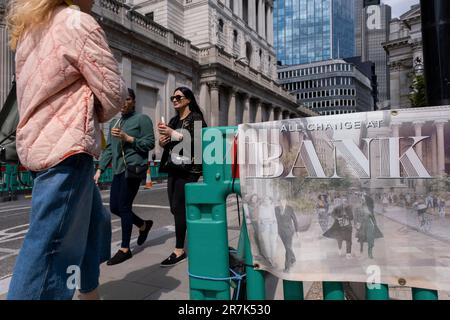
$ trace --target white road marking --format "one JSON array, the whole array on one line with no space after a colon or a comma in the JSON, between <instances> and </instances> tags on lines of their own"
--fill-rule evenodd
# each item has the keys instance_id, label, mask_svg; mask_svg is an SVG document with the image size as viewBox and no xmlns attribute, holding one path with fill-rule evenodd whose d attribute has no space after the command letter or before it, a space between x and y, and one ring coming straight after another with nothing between
<instances>
[{"instance_id":1,"label":"white road marking","mask_svg":"<svg viewBox=\"0 0 450 320\"><path fill-rule=\"evenodd\" d=\"M31 206L21 206L23 207L19 207L4 209L0 210L0 213L13 211L20 210L27 210L31 208Z\"/></svg>"},{"instance_id":2,"label":"white road marking","mask_svg":"<svg viewBox=\"0 0 450 320\"><path fill-rule=\"evenodd\" d=\"M175 231L174 225L168 225L155 230L150 231L147 241L154 240L172 233ZM0 295L7 294L12 275L10 274L0 279ZM121 241L117 241L111 244L111 249L113 255L118 249L120 247ZM133 249L137 240L137 236L131 240L131 249ZM112 221L118 221L117 220Z\"/></svg>"},{"instance_id":3,"label":"white road marking","mask_svg":"<svg viewBox=\"0 0 450 320\"><path fill-rule=\"evenodd\" d=\"M139 204L133 204L133 207L145 208L149 208L164 209L170 209L170 207L168 206L151 205ZM103 203L103 205L108 206L109 206L109 203Z\"/></svg>"}]
</instances>

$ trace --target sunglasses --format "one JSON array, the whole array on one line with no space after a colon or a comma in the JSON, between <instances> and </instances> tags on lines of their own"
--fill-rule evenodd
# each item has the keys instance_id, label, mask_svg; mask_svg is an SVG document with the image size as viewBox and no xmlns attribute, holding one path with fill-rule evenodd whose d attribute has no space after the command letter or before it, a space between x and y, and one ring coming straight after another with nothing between
<instances>
[{"instance_id":1,"label":"sunglasses","mask_svg":"<svg viewBox=\"0 0 450 320\"><path fill-rule=\"evenodd\" d=\"M170 101L176 100L178 102L186 98L184 97L186 96L176 95L175 96L171 96L170 99Z\"/></svg>"}]
</instances>

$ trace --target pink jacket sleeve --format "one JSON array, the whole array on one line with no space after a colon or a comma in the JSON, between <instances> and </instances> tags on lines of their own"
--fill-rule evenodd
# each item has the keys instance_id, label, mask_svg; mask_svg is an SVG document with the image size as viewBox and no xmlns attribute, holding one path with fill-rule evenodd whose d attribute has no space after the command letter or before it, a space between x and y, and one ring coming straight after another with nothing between
<instances>
[{"instance_id":1,"label":"pink jacket sleeve","mask_svg":"<svg viewBox=\"0 0 450 320\"><path fill-rule=\"evenodd\" d=\"M120 74L118 64L113 55L109 47L103 30L99 27L91 31L85 41L82 50L78 59L78 68L101 105L96 105L96 110L98 118L100 122L107 122L117 114L125 103L125 100L128 94L126 86L123 79Z\"/></svg>"}]
</instances>

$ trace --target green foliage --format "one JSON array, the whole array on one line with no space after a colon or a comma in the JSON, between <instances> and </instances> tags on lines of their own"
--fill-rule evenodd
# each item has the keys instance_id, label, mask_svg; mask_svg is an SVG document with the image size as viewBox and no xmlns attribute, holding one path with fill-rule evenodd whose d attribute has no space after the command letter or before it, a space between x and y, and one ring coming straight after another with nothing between
<instances>
[{"instance_id":1,"label":"green foliage","mask_svg":"<svg viewBox=\"0 0 450 320\"><path fill-rule=\"evenodd\" d=\"M450 192L450 176L446 175L442 176L444 177L435 178L428 182L428 188L431 193L445 197L446 197L447 193Z\"/></svg>"},{"instance_id":2,"label":"green foliage","mask_svg":"<svg viewBox=\"0 0 450 320\"><path fill-rule=\"evenodd\" d=\"M413 107L424 107L428 105L428 103L426 93L426 86L425 79L424 75L416 75L413 80L413 82L411 88L412 91L409 98Z\"/></svg>"}]
</instances>

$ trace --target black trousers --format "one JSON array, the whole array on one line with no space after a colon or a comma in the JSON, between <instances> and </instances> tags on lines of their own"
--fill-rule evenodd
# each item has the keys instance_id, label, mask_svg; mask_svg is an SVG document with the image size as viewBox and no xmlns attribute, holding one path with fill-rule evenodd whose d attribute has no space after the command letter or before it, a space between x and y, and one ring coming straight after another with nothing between
<instances>
[{"instance_id":1,"label":"black trousers","mask_svg":"<svg viewBox=\"0 0 450 320\"><path fill-rule=\"evenodd\" d=\"M140 228L145 222L132 211L132 205L141 184L141 179L125 179L125 172L122 173L114 176L113 179L110 192L110 211L121 218L122 240L121 248L129 248L133 224Z\"/></svg>"},{"instance_id":2,"label":"black trousers","mask_svg":"<svg viewBox=\"0 0 450 320\"><path fill-rule=\"evenodd\" d=\"M176 249L183 249L184 247L186 231L187 227L186 220L185 190L185 184L190 183L197 182L200 176L196 174L182 174L168 173L168 195L171 212L173 214L175 223L176 243Z\"/></svg>"}]
</instances>

